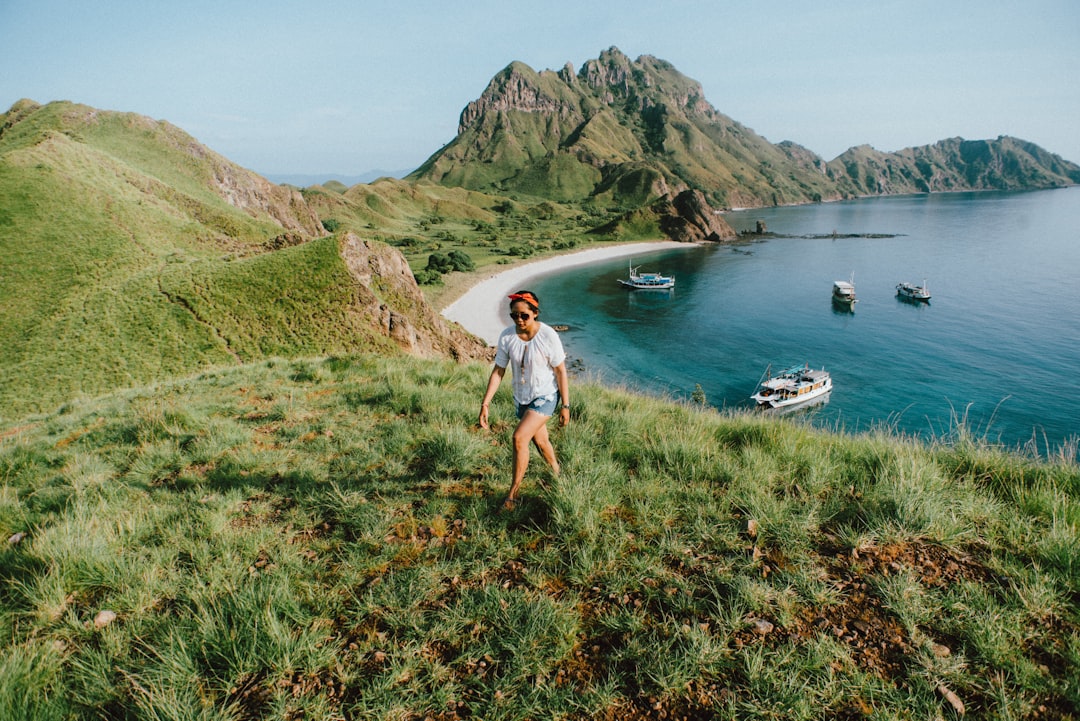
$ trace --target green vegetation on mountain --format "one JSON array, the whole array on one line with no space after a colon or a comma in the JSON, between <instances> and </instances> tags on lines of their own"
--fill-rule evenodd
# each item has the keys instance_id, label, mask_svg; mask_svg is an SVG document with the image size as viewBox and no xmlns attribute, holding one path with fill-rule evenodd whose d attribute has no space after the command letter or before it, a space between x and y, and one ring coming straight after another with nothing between
<instances>
[{"instance_id":1,"label":"green vegetation on mountain","mask_svg":"<svg viewBox=\"0 0 1080 721\"><path fill-rule=\"evenodd\" d=\"M1080 183L1080 167L1025 141L1004 137L991 141L949 140L925 147L884 154L866 147L854 148L829 163L803 147L787 141L775 145L715 109L705 100L701 86L662 60L646 55L633 61L613 47L583 65L576 74L569 65L558 71L537 72L520 62L513 62L493 78L482 95L462 111L457 138L433 155L409 177L492 193L514 193L637 211L659 199L689 190L699 190L715 208L752 207L812 202L877 194L992 189L1045 188Z\"/></svg>"},{"instance_id":2,"label":"green vegetation on mountain","mask_svg":"<svg viewBox=\"0 0 1080 721\"><path fill-rule=\"evenodd\" d=\"M700 85L679 73L669 63L646 55L633 62L614 47L584 65L576 76L569 66L558 72L537 72L517 61L494 77L481 97L463 110L457 137L409 176L488 192L518 193L566 201L587 201L632 209L687 189L700 190L718 207L754 206L801 202L826 197L833 184L816 169L792 162L789 153L715 110L705 99Z\"/></svg>"},{"instance_id":3,"label":"green vegetation on mountain","mask_svg":"<svg viewBox=\"0 0 1080 721\"><path fill-rule=\"evenodd\" d=\"M587 384L575 386L575 419L554 437L562 459L562 477L532 468L517 512L496 512L508 481L513 405L505 389L494 400L490 434L473 426L486 366L369 355L262 361L74 403L0 434L0 719L396 719L957 718L1071 719L1080 703L1080 558L1080 475L1074 463L1035 463L976 443L959 428L948 444L928 446L880 433L851 438L761 416L722 414Z\"/></svg>"},{"instance_id":4,"label":"green vegetation on mountain","mask_svg":"<svg viewBox=\"0 0 1080 721\"><path fill-rule=\"evenodd\" d=\"M327 237L320 220L299 191L272 184L218 156L175 127L140 116L107 112L69 103L35 104L24 100L0 118L0 337L5 352L0 362L0 418L11 420L25 413L51 409L73 396L144 383L209 366L284 354L313 354L375 349L388 353L409 343L392 341L382 304L408 318L412 328L442 338L449 332L418 294L404 310L398 289L366 287L351 275L342 254L346 236ZM444 341L430 340L419 344L434 348Z\"/></svg>"},{"instance_id":5,"label":"green vegetation on mountain","mask_svg":"<svg viewBox=\"0 0 1080 721\"><path fill-rule=\"evenodd\" d=\"M906 149L893 153L883 153L864 145L850 149L829 164L829 173L849 195L863 195L936 192L966 190L1017 190L1058 187L1080 182L1080 167L1046 151L1034 144L1004 135L994 140L969 141L959 138L943 140L932 145Z\"/></svg>"}]
</instances>

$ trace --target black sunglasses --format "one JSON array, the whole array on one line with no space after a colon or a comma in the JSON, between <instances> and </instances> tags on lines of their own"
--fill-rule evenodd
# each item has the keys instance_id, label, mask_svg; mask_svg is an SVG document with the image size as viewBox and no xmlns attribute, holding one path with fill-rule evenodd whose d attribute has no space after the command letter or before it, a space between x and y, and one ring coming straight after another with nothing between
<instances>
[{"instance_id":1,"label":"black sunglasses","mask_svg":"<svg viewBox=\"0 0 1080 721\"><path fill-rule=\"evenodd\" d=\"M510 317L515 320L527 320L532 317L529 313L519 312L510 312Z\"/></svg>"}]
</instances>

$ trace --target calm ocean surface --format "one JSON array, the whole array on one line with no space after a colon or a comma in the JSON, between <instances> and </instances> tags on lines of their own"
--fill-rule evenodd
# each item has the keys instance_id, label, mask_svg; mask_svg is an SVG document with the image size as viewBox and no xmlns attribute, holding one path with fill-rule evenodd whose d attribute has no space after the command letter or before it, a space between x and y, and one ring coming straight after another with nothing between
<instances>
[{"instance_id":1,"label":"calm ocean surface","mask_svg":"<svg viewBox=\"0 0 1080 721\"><path fill-rule=\"evenodd\" d=\"M890 238L774 238L749 243L649 253L631 259L644 270L676 275L675 291L628 291L615 282L627 274L626 260L606 261L547 276L530 283L543 302L545 322L571 326L562 336L569 356L583 361L586 371L607 384L622 384L648 392L687 399L699 383L711 405L721 408L751 408L749 397L765 369L804 364L831 371L835 387L827 403L799 414L817 425L857 432L885 424L926 439L946 437L960 417L975 434L1007 446L1054 453L1080 435L1080 187L1014 194L993 192L906 196L730 213L726 218L738 230L752 229L759 218L776 234L896 234ZM853 313L835 310L830 297L832 282L853 276L859 300ZM928 305L901 301L894 293L898 281L925 282L933 296Z\"/></svg>"}]
</instances>

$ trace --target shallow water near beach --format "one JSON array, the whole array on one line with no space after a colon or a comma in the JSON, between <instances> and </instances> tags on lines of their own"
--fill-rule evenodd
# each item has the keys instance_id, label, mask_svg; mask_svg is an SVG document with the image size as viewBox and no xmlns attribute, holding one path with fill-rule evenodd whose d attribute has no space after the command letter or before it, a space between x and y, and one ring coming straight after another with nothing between
<instances>
[{"instance_id":1,"label":"shallow water near beach","mask_svg":"<svg viewBox=\"0 0 1080 721\"><path fill-rule=\"evenodd\" d=\"M641 254L630 260L642 269L676 276L674 291L631 291L616 282L627 275L627 260L610 260L549 275L529 283L541 298L545 322L570 326L562 335L569 355L600 381L687 400L699 384L711 406L750 409L749 397L765 370L800 364L830 370L835 386L827 402L799 414L817 425L853 432L883 426L927 439L947 437L961 419L973 434L1012 448L1056 454L1080 433L1080 187L1046 191L963 193L892 197L731 213L726 218L738 230L749 230L762 219L771 233L788 236L739 243ZM852 313L835 308L830 297L832 281L853 278L859 300ZM933 297L928 304L900 300L894 288L900 282L926 283ZM830 237L834 234L888 234L894 237Z\"/></svg>"}]
</instances>

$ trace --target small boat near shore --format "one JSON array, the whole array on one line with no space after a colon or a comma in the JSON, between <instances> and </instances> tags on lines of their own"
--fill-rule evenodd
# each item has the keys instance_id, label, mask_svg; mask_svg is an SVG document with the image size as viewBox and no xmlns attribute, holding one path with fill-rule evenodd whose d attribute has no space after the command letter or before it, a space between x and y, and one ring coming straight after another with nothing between
<instances>
[{"instance_id":1,"label":"small boat near shore","mask_svg":"<svg viewBox=\"0 0 1080 721\"><path fill-rule=\"evenodd\" d=\"M648 272L640 273L637 271L640 266L636 267L629 265L629 275L628 279L619 279L618 281L622 286L633 289L651 289L664 290L673 288L675 284L674 276L666 276L659 273L652 273Z\"/></svg>"},{"instance_id":2,"label":"small boat near shore","mask_svg":"<svg viewBox=\"0 0 1080 721\"><path fill-rule=\"evenodd\" d=\"M790 368L774 375L770 375L771 368L767 368L763 376L764 380L759 382L757 391L751 397L759 409L767 410L778 409L785 409L805 404L828 395L832 389L831 375L823 369L817 370L811 369L807 365Z\"/></svg>"},{"instance_id":3,"label":"small boat near shore","mask_svg":"<svg viewBox=\"0 0 1080 721\"><path fill-rule=\"evenodd\" d=\"M918 286L907 282L902 282L896 285L897 296L903 299L919 302L928 302L931 296L927 288L925 279L922 286Z\"/></svg>"},{"instance_id":4,"label":"small boat near shore","mask_svg":"<svg viewBox=\"0 0 1080 721\"><path fill-rule=\"evenodd\" d=\"M838 280L833 282L832 297L834 303L842 307L853 310L855 304L857 301L852 273L851 280L847 281Z\"/></svg>"}]
</instances>

